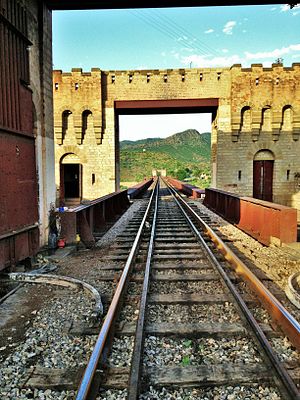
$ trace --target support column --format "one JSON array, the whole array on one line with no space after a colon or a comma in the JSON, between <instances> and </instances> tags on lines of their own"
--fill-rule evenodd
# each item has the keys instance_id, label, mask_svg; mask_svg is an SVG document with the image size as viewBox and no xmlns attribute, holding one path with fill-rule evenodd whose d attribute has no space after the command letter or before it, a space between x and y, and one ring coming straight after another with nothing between
<instances>
[{"instance_id":1,"label":"support column","mask_svg":"<svg viewBox=\"0 0 300 400\"><path fill-rule=\"evenodd\" d=\"M274 141L277 141L279 138L282 122L282 112L281 110L279 111L273 111L272 122L272 137Z\"/></svg>"},{"instance_id":2,"label":"support column","mask_svg":"<svg viewBox=\"0 0 300 400\"><path fill-rule=\"evenodd\" d=\"M261 128L262 124L262 114L261 110L257 110L253 109L252 112L252 119L251 124L252 128L251 133L252 131L252 141L256 142L259 138Z\"/></svg>"},{"instance_id":3,"label":"support column","mask_svg":"<svg viewBox=\"0 0 300 400\"><path fill-rule=\"evenodd\" d=\"M232 142L237 142L238 140L239 135L241 126L241 114L240 112L236 112L231 114L231 136Z\"/></svg>"},{"instance_id":4,"label":"support column","mask_svg":"<svg viewBox=\"0 0 300 400\"><path fill-rule=\"evenodd\" d=\"M96 144L98 145L102 144L103 135L102 126L102 117L101 115L99 116L94 116L94 121L93 119L94 127L94 132L96 140Z\"/></svg>"},{"instance_id":5,"label":"support column","mask_svg":"<svg viewBox=\"0 0 300 400\"><path fill-rule=\"evenodd\" d=\"M74 124L74 128L76 143L79 145L81 145L83 141L82 132L82 116L74 115L73 118Z\"/></svg>"},{"instance_id":6,"label":"support column","mask_svg":"<svg viewBox=\"0 0 300 400\"><path fill-rule=\"evenodd\" d=\"M61 145L63 144L62 131L62 125L61 121L57 121L54 127L54 136L57 144Z\"/></svg>"},{"instance_id":7,"label":"support column","mask_svg":"<svg viewBox=\"0 0 300 400\"><path fill-rule=\"evenodd\" d=\"M296 110L294 113L292 126L293 126L292 130L293 140L298 141L300 136L300 110L297 112Z\"/></svg>"}]
</instances>

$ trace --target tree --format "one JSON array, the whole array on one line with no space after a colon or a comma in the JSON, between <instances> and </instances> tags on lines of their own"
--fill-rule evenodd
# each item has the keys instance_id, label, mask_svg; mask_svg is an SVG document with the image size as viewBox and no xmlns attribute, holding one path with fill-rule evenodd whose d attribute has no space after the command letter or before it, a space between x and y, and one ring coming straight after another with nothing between
<instances>
[{"instance_id":1,"label":"tree","mask_svg":"<svg viewBox=\"0 0 300 400\"><path fill-rule=\"evenodd\" d=\"M275 61L276 64L283 65L283 58L278 57Z\"/></svg>"},{"instance_id":2,"label":"tree","mask_svg":"<svg viewBox=\"0 0 300 400\"><path fill-rule=\"evenodd\" d=\"M185 169L181 168L182 169L178 169L176 173L177 177L176 175L177 179L182 180L183 180L187 177L187 173Z\"/></svg>"}]
</instances>

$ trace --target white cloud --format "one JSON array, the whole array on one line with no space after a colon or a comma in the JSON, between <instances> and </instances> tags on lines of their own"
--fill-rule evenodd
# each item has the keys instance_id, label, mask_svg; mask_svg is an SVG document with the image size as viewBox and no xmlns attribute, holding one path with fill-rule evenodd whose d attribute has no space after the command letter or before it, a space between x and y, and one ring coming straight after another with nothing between
<instances>
[{"instance_id":1,"label":"white cloud","mask_svg":"<svg viewBox=\"0 0 300 400\"><path fill-rule=\"evenodd\" d=\"M210 29L212 28L209 29L204 32L205 34L209 34L214 32L214 29Z\"/></svg>"},{"instance_id":2,"label":"white cloud","mask_svg":"<svg viewBox=\"0 0 300 400\"><path fill-rule=\"evenodd\" d=\"M194 68L195 67L208 68L213 67L221 67L230 66L234 64L241 63L243 61L240 56L236 55L226 56L221 56L210 58L208 58L208 56L197 55L195 54L190 56L184 57L183 56L181 61L185 65L190 65L191 62Z\"/></svg>"},{"instance_id":3,"label":"white cloud","mask_svg":"<svg viewBox=\"0 0 300 400\"><path fill-rule=\"evenodd\" d=\"M164 50L162 53L161 51L161 56L164 57L166 57L166 52Z\"/></svg>"},{"instance_id":4,"label":"white cloud","mask_svg":"<svg viewBox=\"0 0 300 400\"><path fill-rule=\"evenodd\" d=\"M286 5L281 5L280 8L281 12L283 12L290 11L291 9L289 5L290 4L284 4ZM293 10L298 9L300 8L300 4L296 4L292 9ZM297 15L299 13L297 12L293 12L293 15Z\"/></svg>"},{"instance_id":5,"label":"white cloud","mask_svg":"<svg viewBox=\"0 0 300 400\"><path fill-rule=\"evenodd\" d=\"M228 54L229 50L225 48L218 50L225 54L215 57L208 55L201 55L197 54L185 55L182 54L180 58L181 63L185 66L190 66L192 62L194 68L200 67L203 68L228 67L232 66L234 64L240 64L244 67L249 67L253 63L262 63L266 67L271 67L272 63L274 63L277 58L280 58L285 55L288 55L291 59L300 61L300 43L268 51L264 51L253 53L245 51L241 54Z\"/></svg>"},{"instance_id":6,"label":"white cloud","mask_svg":"<svg viewBox=\"0 0 300 400\"><path fill-rule=\"evenodd\" d=\"M291 52L298 51L300 50L300 44L294 44L296 45L291 45L287 47L283 47L280 49L275 49L271 51L267 52L259 52L255 53L245 52L246 59L250 60L259 59L274 58L274 59L282 56Z\"/></svg>"},{"instance_id":7,"label":"white cloud","mask_svg":"<svg viewBox=\"0 0 300 400\"><path fill-rule=\"evenodd\" d=\"M232 33L233 29L236 24L236 21L228 21L225 25L223 29L223 32L228 35L232 35Z\"/></svg>"},{"instance_id":8,"label":"white cloud","mask_svg":"<svg viewBox=\"0 0 300 400\"><path fill-rule=\"evenodd\" d=\"M287 4L283 5L280 6L281 12L285 12L289 10L290 10L290 6Z\"/></svg>"}]
</instances>

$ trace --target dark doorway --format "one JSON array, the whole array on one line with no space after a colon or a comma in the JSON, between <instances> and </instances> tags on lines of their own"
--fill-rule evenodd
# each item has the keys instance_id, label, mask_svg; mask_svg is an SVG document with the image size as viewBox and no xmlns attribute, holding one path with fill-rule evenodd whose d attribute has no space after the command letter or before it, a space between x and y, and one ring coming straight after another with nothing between
<instances>
[{"instance_id":1,"label":"dark doorway","mask_svg":"<svg viewBox=\"0 0 300 400\"><path fill-rule=\"evenodd\" d=\"M64 191L64 195L65 199L80 199L81 195L81 165L79 164L62 164L63 173Z\"/></svg>"},{"instance_id":2,"label":"dark doorway","mask_svg":"<svg viewBox=\"0 0 300 400\"><path fill-rule=\"evenodd\" d=\"M272 202L273 198L272 199L273 191L273 172L274 160L260 160L258 161L253 161L253 197L255 198Z\"/></svg>"}]
</instances>

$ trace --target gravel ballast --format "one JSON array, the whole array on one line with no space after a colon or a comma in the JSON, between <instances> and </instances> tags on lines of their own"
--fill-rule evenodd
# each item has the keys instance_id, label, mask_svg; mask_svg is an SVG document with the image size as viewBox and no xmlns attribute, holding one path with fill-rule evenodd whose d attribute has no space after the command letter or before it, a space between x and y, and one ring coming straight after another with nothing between
<instances>
[{"instance_id":1,"label":"gravel ballast","mask_svg":"<svg viewBox=\"0 0 300 400\"><path fill-rule=\"evenodd\" d=\"M147 336L145 340L144 355L144 364L148 366L156 366L189 365L199 365L215 363L242 363L242 364L262 362L255 345L249 338L231 338L215 339L211 338L189 339L178 339L167 337Z\"/></svg>"},{"instance_id":2,"label":"gravel ballast","mask_svg":"<svg viewBox=\"0 0 300 400\"><path fill-rule=\"evenodd\" d=\"M59 392L48 390L45 391L32 388L25 388L20 389L27 380L29 376L30 368L37 365L43 367L49 368L49 374L52 368L59 369L68 369L77 368L86 364L96 340L96 336L78 336L72 337L68 335L67 331L72 321L81 321L86 322L93 310L93 305L90 299L86 295L81 292L68 291L68 296L54 298L43 308L35 313L32 325L28 326L23 343L13 345L14 350L5 358L0 357L0 399L26 399L30 398L39 399L72 399L74 396L74 392L63 391Z\"/></svg>"},{"instance_id":3,"label":"gravel ballast","mask_svg":"<svg viewBox=\"0 0 300 400\"><path fill-rule=\"evenodd\" d=\"M242 386L210 387L201 389L199 388L183 388L175 389L165 388L157 389L151 386L148 391L142 394L139 398L139 400L209 400L256 400L260 399L265 400L283 400L275 388L266 386L257 385L250 387Z\"/></svg>"},{"instance_id":4,"label":"gravel ballast","mask_svg":"<svg viewBox=\"0 0 300 400\"><path fill-rule=\"evenodd\" d=\"M37 365L49 368L67 369L85 365L97 336L72 336L67 333L71 322L87 323L93 307L88 297L80 292L59 289L56 297L49 298L49 302L40 310L35 312L33 320L29 322L25 316L22 322L27 326L24 343L13 343L7 336L7 344L11 353L6 357L0 348L0 399L74 399L75 391L57 391L28 388L22 386L27 377L31 367ZM262 362L255 346L249 339L243 338L218 340L212 339L173 339L166 337L147 336L145 347L146 361L148 366L179 365L199 365L215 363L243 363ZM82 279L96 287L103 296L110 298L115 290L118 272L114 281L101 282L101 269L110 265L125 265L121 262L115 263L105 261L105 256L111 254L107 246L115 244L117 235L124 230L125 222L129 221L140 206L145 205L145 200L134 202L123 220L103 237L96 250L79 252L73 257L63 260L57 274L73 276ZM267 248L237 229L213 214L215 219L221 221L219 229L221 233L229 237L232 241L229 245L243 252L255 266L259 267L282 288L291 270L300 269L300 262L296 257L296 253L274 247ZM184 388L180 389L168 388L150 388L139 399L211 399L215 400L256 399L279 400L279 395L273 387L257 385L251 388L243 386L208 388ZM197 305L188 307L174 305L166 306L149 305L149 322L174 322L183 323L196 321L229 322L233 323L238 321L238 316L229 302L224 305L210 306ZM174 283L156 282L151 285L151 293L179 294L184 293L209 294L224 294L224 287L219 281L207 283L203 282L186 282ZM117 338L107 365L114 367L128 367L132 356L133 338L125 336ZM281 361L300 362L299 355L287 339L275 339L271 341ZM126 399L126 390L101 390L98 399ZM137 317L138 304L129 304L119 318L129 322ZM256 307L255 314L261 322L269 322L269 318L262 308ZM129 289L130 294L138 294L142 291L140 283L133 283ZM211 269L200 260L198 265L204 265L202 270L193 269L191 273L210 273ZM179 273L175 268L168 273ZM155 271L160 274L165 272L161 270ZM199 203L199 207L209 211ZM103 271L103 276L111 273ZM181 265L175 261L171 264ZM189 264L192 268L194 261Z\"/></svg>"},{"instance_id":5,"label":"gravel ballast","mask_svg":"<svg viewBox=\"0 0 300 400\"><path fill-rule=\"evenodd\" d=\"M240 318L233 304L227 302L223 304L203 305L148 305L148 313L147 320L154 323L158 321L163 322L170 322L179 323L192 322L196 323L207 322L217 322L219 323L224 322L233 323L239 321Z\"/></svg>"}]
</instances>

